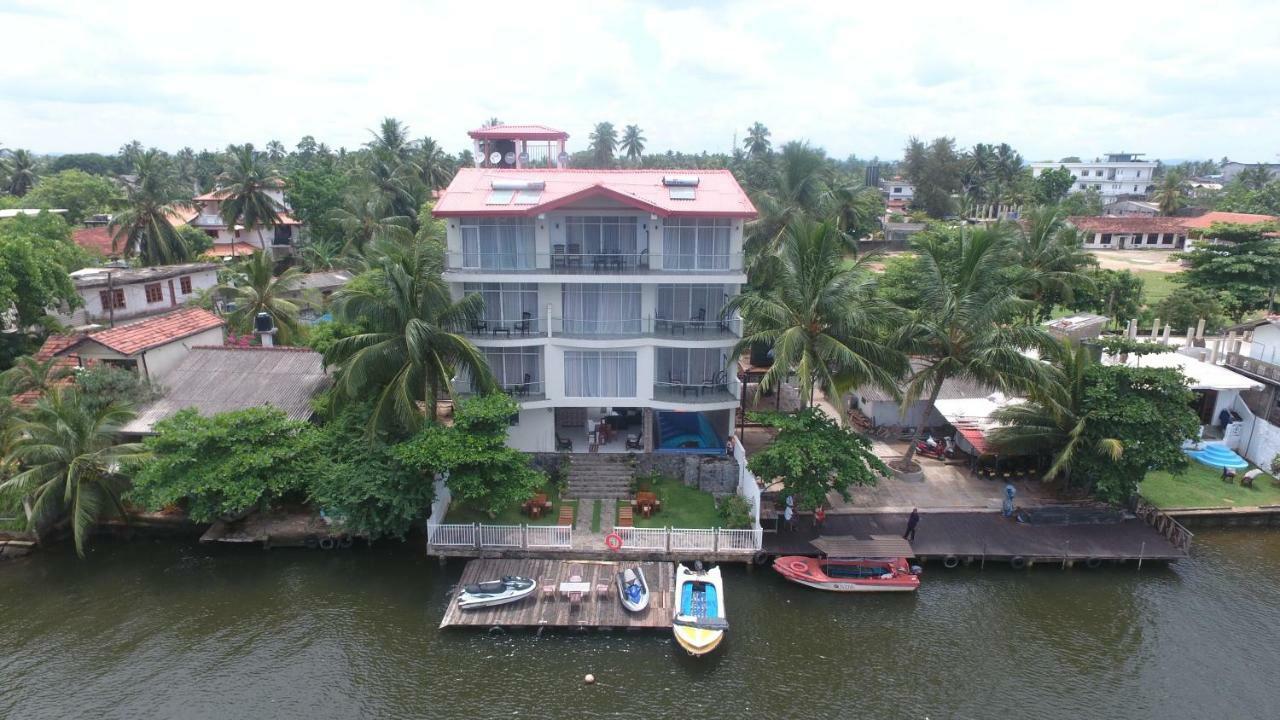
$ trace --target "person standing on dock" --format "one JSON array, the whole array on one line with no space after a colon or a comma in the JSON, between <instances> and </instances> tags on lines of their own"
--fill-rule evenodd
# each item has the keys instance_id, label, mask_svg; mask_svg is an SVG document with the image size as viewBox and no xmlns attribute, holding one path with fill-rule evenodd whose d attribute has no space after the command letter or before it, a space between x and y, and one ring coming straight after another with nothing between
<instances>
[{"instance_id":1,"label":"person standing on dock","mask_svg":"<svg viewBox=\"0 0 1280 720\"><path fill-rule=\"evenodd\" d=\"M816 530L821 530L825 521L825 507L820 503L816 508L813 515L813 523Z\"/></svg>"},{"instance_id":2,"label":"person standing on dock","mask_svg":"<svg viewBox=\"0 0 1280 720\"><path fill-rule=\"evenodd\" d=\"M907 528L903 535L903 538L909 541L914 541L916 533L916 528L919 522L919 514L917 508L913 508L907 522Z\"/></svg>"}]
</instances>

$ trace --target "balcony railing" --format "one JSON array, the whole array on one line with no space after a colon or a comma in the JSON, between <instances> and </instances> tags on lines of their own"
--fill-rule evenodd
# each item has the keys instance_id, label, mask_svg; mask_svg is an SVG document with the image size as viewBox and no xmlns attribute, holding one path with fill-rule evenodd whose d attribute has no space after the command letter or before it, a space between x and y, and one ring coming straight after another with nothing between
<instances>
[{"instance_id":1,"label":"balcony railing","mask_svg":"<svg viewBox=\"0 0 1280 720\"><path fill-rule=\"evenodd\" d=\"M475 322L462 331L466 336L477 338L512 338L546 336L547 332L547 323L545 319L536 317L525 317L517 320L509 319L486 319Z\"/></svg>"},{"instance_id":2,"label":"balcony railing","mask_svg":"<svg viewBox=\"0 0 1280 720\"><path fill-rule=\"evenodd\" d=\"M509 395L518 401L527 401L544 400L546 396L544 383L540 380L532 379L525 382L499 382L497 389ZM453 391L456 396L463 397L468 397L476 394L476 388L470 383L466 381L456 381L453 386Z\"/></svg>"},{"instance_id":3,"label":"balcony railing","mask_svg":"<svg viewBox=\"0 0 1280 720\"><path fill-rule=\"evenodd\" d=\"M740 318L714 319L693 319L637 318L621 320L592 320L552 317L550 321L551 333L553 337L580 338L642 337L656 337L698 340L732 339L741 337L742 324Z\"/></svg>"},{"instance_id":4,"label":"balcony railing","mask_svg":"<svg viewBox=\"0 0 1280 720\"><path fill-rule=\"evenodd\" d=\"M720 403L738 401L739 385L735 378L722 377L718 380L711 380L700 383L694 383L674 381L654 381L654 399L660 401L686 403Z\"/></svg>"},{"instance_id":5,"label":"balcony railing","mask_svg":"<svg viewBox=\"0 0 1280 720\"><path fill-rule=\"evenodd\" d=\"M1280 365L1258 360L1238 353L1230 352L1226 355L1226 365L1231 368L1240 370L1249 374L1268 380L1280 383Z\"/></svg>"},{"instance_id":6,"label":"balcony railing","mask_svg":"<svg viewBox=\"0 0 1280 720\"><path fill-rule=\"evenodd\" d=\"M475 273L545 273L585 275L616 274L679 273L706 274L740 272L743 267L742 254L708 255L651 255L646 251L635 253L589 253L564 251L548 253L511 252L486 253L454 252L446 254L446 268L451 271Z\"/></svg>"}]
</instances>

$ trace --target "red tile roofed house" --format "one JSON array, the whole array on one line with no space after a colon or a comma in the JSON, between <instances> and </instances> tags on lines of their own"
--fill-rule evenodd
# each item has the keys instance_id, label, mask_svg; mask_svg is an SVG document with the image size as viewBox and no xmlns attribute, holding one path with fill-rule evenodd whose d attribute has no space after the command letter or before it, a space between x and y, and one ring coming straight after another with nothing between
<instances>
[{"instance_id":1,"label":"red tile roofed house","mask_svg":"<svg viewBox=\"0 0 1280 720\"><path fill-rule=\"evenodd\" d=\"M1186 246L1187 232L1181 223L1182 218L1130 216L1126 217L1108 216L1071 217L1066 220L1084 235L1083 247L1090 249L1148 249L1181 250Z\"/></svg>"},{"instance_id":2,"label":"red tile roofed house","mask_svg":"<svg viewBox=\"0 0 1280 720\"><path fill-rule=\"evenodd\" d=\"M1258 225L1265 224L1271 225L1273 229L1280 226L1280 218L1268 215L1230 212L1212 211L1196 217L1181 219L1183 226L1194 241L1207 244L1213 244L1218 242L1211 229L1214 224Z\"/></svg>"},{"instance_id":3,"label":"red tile roofed house","mask_svg":"<svg viewBox=\"0 0 1280 720\"><path fill-rule=\"evenodd\" d=\"M214 243L212 256L219 257L246 254L239 251L239 246L247 245L256 250L271 251L276 257L291 254L294 245L299 238L303 224L290 215L291 209L285 197L285 185L283 180L274 179L266 184L265 192L277 205L279 223L273 228L245 228L241 225L229 226L221 215L221 203L227 196L226 191L216 189L192 198L198 212L190 224L208 234ZM223 248L233 248L229 252Z\"/></svg>"},{"instance_id":4,"label":"red tile roofed house","mask_svg":"<svg viewBox=\"0 0 1280 720\"><path fill-rule=\"evenodd\" d=\"M179 363L191 347L198 345L221 345L225 338L225 323L221 318L202 308L185 308L135 322L97 331L81 337L75 343L56 351L56 355L67 355L73 350L85 364L96 361L137 370L144 377L153 382L161 380L167 372Z\"/></svg>"},{"instance_id":5,"label":"red tile roofed house","mask_svg":"<svg viewBox=\"0 0 1280 720\"><path fill-rule=\"evenodd\" d=\"M49 335L34 355L35 359L43 362L57 357L57 361L54 366L57 371L68 372L91 364L70 350L84 338L83 334ZM40 397L42 393L36 390L29 390L13 396L12 400L17 405L26 407L35 403ZM68 375L54 382L55 387L68 385L75 379Z\"/></svg>"},{"instance_id":6,"label":"red tile roofed house","mask_svg":"<svg viewBox=\"0 0 1280 720\"><path fill-rule=\"evenodd\" d=\"M466 331L484 355L499 384L516 398L521 408L508 436L508 445L523 451L624 452L628 450L723 455L742 387L731 366L733 346L741 339L741 320L734 313L722 318L722 309L747 281L742 262L742 227L757 211L730 172L723 170L604 170L516 167L462 168L436 203L433 214L445 220L447 252L444 278L455 298L478 292L485 298L484 317ZM461 395L470 390L464 380L453 388Z\"/></svg>"},{"instance_id":7,"label":"red tile roofed house","mask_svg":"<svg viewBox=\"0 0 1280 720\"><path fill-rule=\"evenodd\" d=\"M117 252L113 247L114 237L119 228L114 228L109 225L93 225L74 229L72 235L73 239L80 247L107 258L119 257L121 253ZM171 224L175 227L179 227L187 224L197 216L197 210L191 209L180 209L168 215Z\"/></svg>"}]
</instances>

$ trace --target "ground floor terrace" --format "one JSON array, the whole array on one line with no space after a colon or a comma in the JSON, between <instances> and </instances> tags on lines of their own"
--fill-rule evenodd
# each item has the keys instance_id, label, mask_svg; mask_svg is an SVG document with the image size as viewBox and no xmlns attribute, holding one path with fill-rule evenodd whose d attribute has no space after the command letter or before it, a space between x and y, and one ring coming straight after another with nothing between
<instances>
[{"instance_id":1,"label":"ground floor terrace","mask_svg":"<svg viewBox=\"0 0 1280 720\"><path fill-rule=\"evenodd\" d=\"M594 405L573 407L523 407L511 420L507 442L511 447L526 452L598 453L634 453L647 452L704 455L724 455L728 438L733 432L734 410L671 410L613 405Z\"/></svg>"}]
</instances>

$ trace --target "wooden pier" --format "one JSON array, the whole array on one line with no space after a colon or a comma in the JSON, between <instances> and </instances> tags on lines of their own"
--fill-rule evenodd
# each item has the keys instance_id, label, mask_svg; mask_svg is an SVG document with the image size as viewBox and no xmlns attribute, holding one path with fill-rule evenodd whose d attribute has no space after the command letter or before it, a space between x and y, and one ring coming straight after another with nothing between
<instances>
[{"instance_id":1,"label":"wooden pier","mask_svg":"<svg viewBox=\"0 0 1280 720\"><path fill-rule=\"evenodd\" d=\"M628 628L671 628L673 618L674 564L664 562L615 562L582 560L519 559L478 559L467 562L457 588L451 594L448 608L441 623L440 628L462 626L481 627ZM509 604L461 611L457 605L457 598L464 586L503 577L520 576L537 581L538 587L534 594ZM650 588L649 606L642 612L629 612L620 604L615 578L617 571L639 565ZM576 575L593 589L576 604L562 598L558 590L550 595L544 594L543 587L556 586ZM608 585L608 594L602 598L596 591L597 585Z\"/></svg>"}]
</instances>

